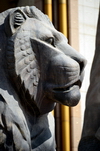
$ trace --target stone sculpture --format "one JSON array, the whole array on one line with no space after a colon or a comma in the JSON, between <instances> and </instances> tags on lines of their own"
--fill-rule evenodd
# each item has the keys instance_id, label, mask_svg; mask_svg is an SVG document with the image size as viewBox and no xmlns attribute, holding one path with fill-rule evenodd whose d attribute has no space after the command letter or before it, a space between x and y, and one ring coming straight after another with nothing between
<instances>
[{"instance_id":1,"label":"stone sculpture","mask_svg":"<svg viewBox=\"0 0 100 151\"><path fill-rule=\"evenodd\" d=\"M70 106L76 106L80 98L80 94L79 90L82 81L85 62L84 58L67 43L66 37L61 33L57 31L49 20L47 16L45 15L35 7L30 7L20 7L8 10L0 14L0 151L55 151L54 125L53 116L49 112L53 110L55 106L55 102Z\"/></svg>"},{"instance_id":2,"label":"stone sculpture","mask_svg":"<svg viewBox=\"0 0 100 151\"><path fill-rule=\"evenodd\" d=\"M100 151L100 119L99 121L100 113L100 81L100 66L99 68L100 60L100 13L99 16L98 24L97 28L96 43L96 48L93 62L90 77L90 85L87 93L86 102L86 106L84 118L84 123L82 133L82 137L80 141L78 150L81 151Z\"/></svg>"}]
</instances>

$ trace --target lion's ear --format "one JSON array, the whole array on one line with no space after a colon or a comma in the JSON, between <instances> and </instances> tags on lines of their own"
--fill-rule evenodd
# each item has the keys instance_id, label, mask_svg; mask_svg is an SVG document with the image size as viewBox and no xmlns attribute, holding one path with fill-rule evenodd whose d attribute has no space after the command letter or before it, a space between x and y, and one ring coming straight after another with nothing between
<instances>
[{"instance_id":1,"label":"lion's ear","mask_svg":"<svg viewBox=\"0 0 100 151\"><path fill-rule=\"evenodd\" d=\"M5 24L4 22L5 27L5 31L8 36L10 36L16 32L19 27L23 24L28 17L27 16L22 10L18 9L13 12L11 12L5 20Z\"/></svg>"}]
</instances>

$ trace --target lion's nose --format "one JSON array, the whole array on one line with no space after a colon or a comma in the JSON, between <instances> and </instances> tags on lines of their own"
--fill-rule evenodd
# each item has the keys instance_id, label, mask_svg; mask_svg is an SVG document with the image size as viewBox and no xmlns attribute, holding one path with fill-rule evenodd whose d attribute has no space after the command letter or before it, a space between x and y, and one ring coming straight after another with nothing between
<instances>
[{"instance_id":1,"label":"lion's nose","mask_svg":"<svg viewBox=\"0 0 100 151\"><path fill-rule=\"evenodd\" d=\"M80 75L82 73L85 67L87 62L85 58L83 58L85 57L81 55L81 54L68 44L67 47L67 51L64 51L65 54L76 61L76 63L77 61L80 67Z\"/></svg>"},{"instance_id":2,"label":"lion's nose","mask_svg":"<svg viewBox=\"0 0 100 151\"><path fill-rule=\"evenodd\" d=\"M84 58L83 60L79 62L80 68L80 74L83 72L87 62Z\"/></svg>"},{"instance_id":3,"label":"lion's nose","mask_svg":"<svg viewBox=\"0 0 100 151\"><path fill-rule=\"evenodd\" d=\"M67 56L68 56L74 60L79 64L80 68L80 75L82 73L85 67L87 62L85 58L83 58L85 57L81 55L81 54L68 44L67 45L63 45L62 47L63 53Z\"/></svg>"},{"instance_id":4,"label":"lion's nose","mask_svg":"<svg viewBox=\"0 0 100 151\"><path fill-rule=\"evenodd\" d=\"M72 58L76 61L77 61L80 67L80 76L84 70L85 67L87 62L85 58L80 54L78 54L77 57L70 57Z\"/></svg>"}]
</instances>

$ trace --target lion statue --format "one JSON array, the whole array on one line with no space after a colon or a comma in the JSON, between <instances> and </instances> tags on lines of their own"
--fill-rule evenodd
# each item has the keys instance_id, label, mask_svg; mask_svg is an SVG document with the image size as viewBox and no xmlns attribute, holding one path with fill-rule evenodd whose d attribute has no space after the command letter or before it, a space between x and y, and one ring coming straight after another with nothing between
<instances>
[{"instance_id":1,"label":"lion statue","mask_svg":"<svg viewBox=\"0 0 100 151\"><path fill-rule=\"evenodd\" d=\"M49 112L53 110L57 102L69 106L76 106L80 98L80 89L83 78L84 67L86 63L85 59L76 51L69 45L65 36L61 33L56 30L46 15L45 15L34 6L28 7L19 7L8 10L0 14L0 151L55 151L54 121L53 117Z\"/></svg>"}]
</instances>

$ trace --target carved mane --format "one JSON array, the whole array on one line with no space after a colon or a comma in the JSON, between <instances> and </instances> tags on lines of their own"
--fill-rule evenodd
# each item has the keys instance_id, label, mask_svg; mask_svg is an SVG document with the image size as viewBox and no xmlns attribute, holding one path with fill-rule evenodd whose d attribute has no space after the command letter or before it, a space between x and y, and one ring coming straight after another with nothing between
<instances>
[{"instance_id":1,"label":"carved mane","mask_svg":"<svg viewBox=\"0 0 100 151\"><path fill-rule=\"evenodd\" d=\"M37 61L35 57L35 55L30 46L29 39L28 35L27 37L28 32L22 36L21 37L22 33L16 34L16 36L12 36L7 42L6 38L5 33L2 29L2 25L8 21L9 14L13 11L14 12L19 9L20 10L22 10L25 14L27 16L30 18L34 18L43 22L49 26L53 28L54 28L47 15L45 15L39 10L34 6L30 7L26 6L28 7L19 7L12 9L10 9L0 14L0 22L1 28L0 35L3 37L4 34L4 38L1 38L2 40L0 45L1 49L1 53L6 57L1 57L3 58L7 57L7 66L11 81L13 82L13 85L16 85L18 93L21 98L21 100L20 98L23 107L29 110L29 112L34 112L31 114L39 114L39 112L35 102L34 101L34 97L36 100L36 94L39 77L39 73ZM6 67L5 61L2 61L1 64L2 65ZM9 31L7 27L5 27L6 32L8 32ZM2 44L4 40L5 38L5 45ZM4 46L4 48L1 47ZM22 64L21 66L19 65ZM6 17L6 21L5 19ZM27 107L28 106L30 107Z\"/></svg>"}]
</instances>

